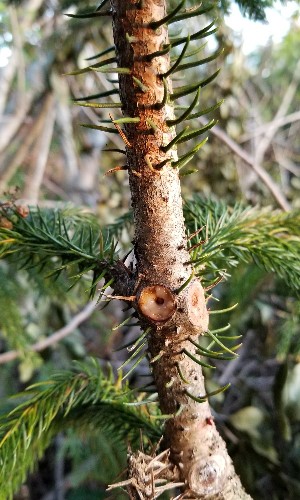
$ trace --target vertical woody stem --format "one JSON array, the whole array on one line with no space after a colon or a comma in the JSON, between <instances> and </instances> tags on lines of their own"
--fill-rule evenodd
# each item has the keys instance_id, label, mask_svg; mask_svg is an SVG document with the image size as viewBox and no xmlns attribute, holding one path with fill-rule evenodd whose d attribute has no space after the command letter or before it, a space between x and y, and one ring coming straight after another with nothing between
<instances>
[{"instance_id":1,"label":"vertical woody stem","mask_svg":"<svg viewBox=\"0 0 300 500\"><path fill-rule=\"evenodd\" d=\"M127 161L135 226L136 283L137 309L146 326L151 326L149 349L152 360L153 373L157 388L162 412L175 415L166 422L164 445L170 448L172 462L176 465L180 478L196 498L225 499L250 498L244 491L235 473L224 443L216 429L208 403L198 403L187 394L199 397L205 395L204 379L200 365L194 362L184 351L195 355L195 348L188 339L196 340L199 334L207 330L208 318L203 290L199 281L193 277L183 291L177 292L192 274L187 245L182 207L182 201L178 171L169 163L177 159L177 148L161 149L175 137L175 129L167 126L167 120L174 119L174 108L167 98L172 89L172 84L168 77L165 82L162 75L170 68L169 55L159 53L169 44L167 26L162 24L157 30L150 26L150 22L159 20L166 16L166 0L111 0L114 36L118 66L130 69L130 74L119 74L119 81L123 115L140 118L139 123L126 123L125 132L130 144L126 146Z\"/></svg>"}]
</instances>

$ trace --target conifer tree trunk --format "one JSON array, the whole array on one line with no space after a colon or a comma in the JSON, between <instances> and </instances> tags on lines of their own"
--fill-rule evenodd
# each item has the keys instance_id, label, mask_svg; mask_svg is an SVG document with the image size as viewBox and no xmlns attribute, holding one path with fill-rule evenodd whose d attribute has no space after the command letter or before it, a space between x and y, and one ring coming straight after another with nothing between
<instances>
[{"instance_id":1,"label":"conifer tree trunk","mask_svg":"<svg viewBox=\"0 0 300 500\"><path fill-rule=\"evenodd\" d=\"M250 498L245 492L234 470L225 445L217 430L207 401L200 403L193 399L205 396L205 387L201 366L191 359L196 350L190 340L197 341L198 336L206 331L208 326L208 316L203 288L193 273L189 260L182 207L182 202L178 170L170 165L177 159L176 148L163 149L175 136L174 128L167 125L168 120L174 119L174 110L172 102L164 97L172 93L171 79L162 77L170 67L169 55L159 54L163 47L168 44L168 32L165 24L156 29L152 21L158 21L166 16L166 0L111 0L114 37L119 68L129 68L131 73L119 74L121 103L124 116L141 119L133 123L127 123L124 128L128 141L126 152L135 227L135 241L136 271L130 288L125 292L136 296L135 307L145 328L151 327L149 338L149 352L161 409L164 414L175 415L166 421L163 446L170 449L170 459L174 466L174 477L185 483L184 489L190 498L221 499L242 499Z\"/></svg>"}]
</instances>

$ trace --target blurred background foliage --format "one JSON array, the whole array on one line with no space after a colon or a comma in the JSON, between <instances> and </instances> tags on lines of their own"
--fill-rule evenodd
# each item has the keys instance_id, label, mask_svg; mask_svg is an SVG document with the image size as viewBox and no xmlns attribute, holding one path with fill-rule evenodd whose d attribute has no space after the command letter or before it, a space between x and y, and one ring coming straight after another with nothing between
<instances>
[{"instance_id":1,"label":"blurred background foliage","mask_svg":"<svg viewBox=\"0 0 300 500\"><path fill-rule=\"evenodd\" d=\"M92 63L94 56L112 44L110 22L70 19L64 14L77 12L78 2L50 0L24 0L13 2L0 2L0 180L1 202L17 198L24 205L37 205L46 208L80 208L117 233L123 251L128 250L133 235L130 220L126 215L130 205L127 174L122 171L106 176L107 171L123 162L120 152L105 152L106 148L123 149L120 136L81 127L80 123L99 124L99 119L108 120L108 112L75 105L72 99L118 88L117 84L96 72L64 76ZM238 307L221 315L211 315L211 329L230 323L232 335L243 335L239 358L229 363L218 361L215 374L207 373L208 392L231 381L230 390L215 397L212 402L215 417L246 488L254 498L295 499L300 497L300 305L292 286L252 264L241 263L230 272L231 277L214 288L214 297L224 309L238 302ZM300 209L300 111L300 66L299 61L300 23L297 11L290 21L290 30L280 43L269 43L246 56L234 33L222 22L214 40L202 47L201 56L208 55L220 45L224 48L221 58L195 71L211 75L219 65L222 69L220 76L200 93L200 109L209 107L224 99L222 106L211 114L219 121L209 134L209 141L193 161L192 168L198 172L182 179L184 198L190 199L192 193L200 193L233 206L238 201L251 206ZM125 360L123 351L116 351L124 336L130 340L133 335L133 327L111 330L127 316L114 302L105 309L86 309L91 279L88 273L70 289L70 277L65 271L55 280L48 278L41 266L20 267L20 262L14 257L0 261L0 393L2 401L28 384L44 379L57 368L67 368L73 359L82 360L92 355L117 367ZM92 437L75 433L71 429L56 438L35 473L31 476L15 499L68 500L106 498L105 486L119 475L126 462L126 446L99 432ZM61 341L38 352L27 349L70 323L81 311L85 311L79 322ZM243 0L237 2L244 14L263 21L266 7L273 7L274 1L251 2ZM231 4L224 0L215 14L222 19ZM147 375L147 366L142 363L132 380ZM267 172L274 189L273 193L262 179L261 172ZM81 2L79 9L84 12L94 7L93 2ZM189 32L197 31L197 18L191 18ZM18 357L10 360L6 355L18 350ZM117 102L117 93L112 93L106 99ZM172 25L171 34L178 36L179 28ZM178 72L179 83L185 77ZM181 105L191 104L183 99Z\"/></svg>"}]
</instances>

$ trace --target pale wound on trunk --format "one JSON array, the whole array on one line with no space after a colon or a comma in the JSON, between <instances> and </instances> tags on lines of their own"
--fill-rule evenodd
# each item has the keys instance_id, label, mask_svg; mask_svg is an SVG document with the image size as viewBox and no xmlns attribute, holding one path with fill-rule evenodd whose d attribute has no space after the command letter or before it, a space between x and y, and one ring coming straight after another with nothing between
<instances>
[{"instance_id":1,"label":"pale wound on trunk","mask_svg":"<svg viewBox=\"0 0 300 500\"><path fill-rule=\"evenodd\" d=\"M176 303L175 298L171 291L166 287L162 285L157 285L153 286L145 287L141 292L138 301L138 306L141 313L147 318L154 321L159 322L164 322L171 318L175 312L176 308Z\"/></svg>"}]
</instances>

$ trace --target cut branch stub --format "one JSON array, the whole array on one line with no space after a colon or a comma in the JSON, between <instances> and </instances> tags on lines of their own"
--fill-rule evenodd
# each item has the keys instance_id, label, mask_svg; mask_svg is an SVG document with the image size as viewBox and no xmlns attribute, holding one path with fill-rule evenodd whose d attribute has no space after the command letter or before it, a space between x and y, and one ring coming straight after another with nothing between
<instances>
[{"instance_id":1,"label":"cut branch stub","mask_svg":"<svg viewBox=\"0 0 300 500\"><path fill-rule=\"evenodd\" d=\"M156 285L143 288L140 294L137 302L138 308L142 315L148 319L157 322L164 322L168 320L172 317L176 310L176 301L175 297L171 291L166 287L162 285Z\"/></svg>"},{"instance_id":2,"label":"cut branch stub","mask_svg":"<svg viewBox=\"0 0 300 500\"><path fill-rule=\"evenodd\" d=\"M204 291L201 285L198 281L194 281L190 286L188 292L188 314L190 322L195 326L200 326L203 332L207 331L208 325L208 314L205 300Z\"/></svg>"},{"instance_id":3,"label":"cut branch stub","mask_svg":"<svg viewBox=\"0 0 300 500\"><path fill-rule=\"evenodd\" d=\"M208 459L203 459L196 462L191 468L189 474L189 485L192 491L198 495L205 497L218 494L223 488L226 477L226 461L223 455L214 455Z\"/></svg>"}]
</instances>

